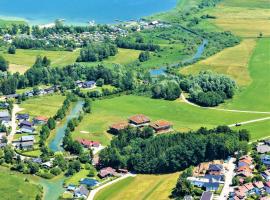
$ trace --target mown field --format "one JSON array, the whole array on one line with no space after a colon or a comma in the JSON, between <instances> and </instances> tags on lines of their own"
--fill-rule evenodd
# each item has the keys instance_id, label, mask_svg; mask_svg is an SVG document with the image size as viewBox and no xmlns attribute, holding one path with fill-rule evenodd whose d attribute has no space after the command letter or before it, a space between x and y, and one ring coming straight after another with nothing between
<instances>
[{"instance_id":1,"label":"mown field","mask_svg":"<svg viewBox=\"0 0 270 200\"><path fill-rule=\"evenodd\" d=\"M246 121L263 117L268 115L262 114L258 114L236 113L205 109L194 107L180 101L181 100L172 101L158 100L140 96L123 96L115 98L97 101L93 101L93 110L92 114L86 115L73 134L73 138L82 138L99 141L103 144L108 144L112 136L106 132L111 124L127 120L128 117L135 114L144 114L148 116L153 120L163 119L172 122L175 130L182 131L187 131L197 129L202 126L211 128L220 125L229 125L238 122Z\"/></svg>"},{"instance_id":2,"label":"mown field","mask_svg":"<svg viewBox=\"0 0 270 200\"><path fill-rule=\"evenodd\" d=\"M36 199L36 195L40 193L40 188L36 185L32 183L28 182L25 181L25 177L23 175L19 175L1 167L0 170L0 189L1 193L0 198L2 200L34 200Z\"/></svg>"},{"instance_id":3,"label":"mown field","mask_svg":"<svg viewBox=\"0 0 270 200\"><path fill-rule=\"evenodd\" d=\"M233 32L235 34L244 37L257 37L261 32L265 36L270 36L270 2L267 0L224 0L215 8L211 9L208 13L218 18L211 20L209 20L224 30L228 30Z\"/></svg>"},{"instance_id":4,"label":"mown field","mask_svg":"<svg viewBox=\"0 0 270 200\"><path fill-rule=\"evenodd\" d=\"M270 39L259 39L257 43L256 47L250 59L249 63L248 68L252 81L250 85L238 92L238 93L233 99L233 100L222 106L226 108L246 110L265 111L270 112L270 78L269 74L270 70Z\"/></svg>"},{"instance_id":5,"label":"mown field","mask_svg":"<svg viewBox=\"0 0 270 200\"><path fill-rule=\"evenodd\" d=\"M21 113L26 113L31 114L29 115L33 117L36 116L43 116L50 117L54 116L57 111L61 106L65 98L64 96L60 95L48 95L46 96L34 97L27 100L21 103L19 106L24 109Z\"/></svg>"},{"instance_id":6,"label":"mown field","mask_svg":"<svg viewBox=\"0 0 270 200\"><path fill-rule=\"evenodd\" d=\"M151 200L153 199L158 200L162 200L169 199L169 196L176 183L179 173L173 173L175 174L161 175L138 175L135 177L130 177L125 179L105 188L98 193L97 194L94 199L97 200L117 200L121 199L140 200Z\"/></svg>"},{"instance_id":7,"label":"mown field","mask_svg":"<svg viewBox=\"0 0 270 200\"><path fill-rule=\"evenodd\" d=\"M232 77L236 81L239 86L245 86L249 84L251 80L248 69L248 64L251 56L256 45L256 39L245 39L238 45L234 47L228 48L204 60L198 62L190 66L186 67L180 69L180 72L184 74L197 74L202 71L209 70L217 72L217 73L226 74Z\"/></svg>"},{"instance_id":8,"label":"mown field","mask_svg":"<svg viewBox=\"0 0 270 200\"><path fill-rule=\"evenodd\" d=\"M5 52L2 52L2 54L6 60L8 60L10 64L10 71L13 72L18 72L22 73L24 72L33 65L35 61L37 56L47 56L51 61L51 65L55 67L60 67L65 66L69 64L73 64L76 60L79 54L79 50L73 51L75 52L63 51L57 51L37 50L29 50L17 49L15 54L9 54Z\"/></svg>"}]
</instances>

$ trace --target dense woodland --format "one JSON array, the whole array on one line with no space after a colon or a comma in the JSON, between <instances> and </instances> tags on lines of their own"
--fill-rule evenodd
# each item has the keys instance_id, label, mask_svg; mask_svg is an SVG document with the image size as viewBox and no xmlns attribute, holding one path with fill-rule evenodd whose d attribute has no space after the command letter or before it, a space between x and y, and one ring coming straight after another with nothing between
<instances>
[{"instance_id":1,"label":"dense woodland","mask_svg":"<svg viewBox=\"0 0 270 200\"><path fill-rule=\"evenodd\" d=\"M232 98L234 94L237 87L235 81L231 79L231 78L227 76L214 73L209 71L205 71L195 76L191 76L184 79L180 82L180 85L182 89L190 94L190 100L202 106L210 107L219 105L219 104L224 102L227 99Z\"/></svg>"},{"instance_id":2,"label":"dense woodland","mask_svg":"<svg viewBox=\"0 0 270 200\"><path fill-rule=\"evenodd\" d=\"M234 152L241 150L246 153L247 149L247 143L249 140L249 134L245 129L238 132L232 130L228 127L224 126L220 126L214 129L210 129L202 128L197 131L186 133L178 133L165 135L153 136L153 131L149 128L145 128L142 130L133 128L129 128L121 132L117 137L113 138L109 147L101 151L100 156L101 164L104 166L111 166L117 168L127 168L130 170L140 173L168 173L182 170L190 166L194 166L202 162L217 159L225 159L229 156L234 154Z\"/></svg>"},{"instance_id":3,"label":"dense woodland","mask_svg":"<svg viewBox=\"0 0 270 200\"><path fill-rule=\"evenodd\" d=\"M107 42L108 43L103 43L99 44L95 43L88 44L88 46L82 49L81 48L80 55L77 59L77 62L92 62L101 61L109 57L109 56L113 56L117 54L118 53L118 49L117 48L114 44Z\"/></svg>"}]
</instances>

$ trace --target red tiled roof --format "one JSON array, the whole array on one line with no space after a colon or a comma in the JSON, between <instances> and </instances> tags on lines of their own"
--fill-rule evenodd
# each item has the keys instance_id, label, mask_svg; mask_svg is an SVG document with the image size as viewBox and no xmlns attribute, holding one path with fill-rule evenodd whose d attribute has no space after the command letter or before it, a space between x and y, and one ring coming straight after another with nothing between
<instances>
[{"instance_id":1,"label":"red tiled roof","mask_svg":"<svg viewBox=\"0 0 270 200\"><path fill-rule=\"evenodd\" d=\"M241 192L239 193L244 193L248 192L248 189L244 186L239 186L237 189L237 191Z\"/></svg>"},{"instance_id":2,"label":"red tiled roof","mask_svg":"<svg viewBox=\"0 0 270 200\"><path fill-rule=\"evenodd\" d=\"M151 124L150 126L156 129L165 127L172 126L172 123L169 122L164 120L158 120L152 123Z\"/></svg>"},{"instance_id":3,"label":"red tiled roof","mask_svg":"<svg viewBox=\"0 0 270 200\"><path fill-rule=\"evenodd\" d=\"M253 189L254 189L254 187L252 183L247 183L243 185L249 190L247 191L249 191Z\"/></svg>"},{"instance_id":4,"label":"red tiled roof","mask_svg":"<svg viewBox=\"0 0 270 200\"><path fill-rule=\"evenodd\" d=\"M149 123L150 121L150 119L146 116L142 114L138 114L138 115L131 116L129 119L130 121L136 123L136 124L140 124Z\"/></svg>"},{"instance_id":5,"label":"red tiled roof","mask_svg":"<svg viewBox=\"0 0 270 200\"><path fill-rule=\"evenodd\" d=\"M48 118L44 116L38 116L34 118L36 119L34 120L42 121L46 121L47 123L48 119Z\"/></svg>"},{"instance_id":6,"label":"red tiled roof","mask_svg":"<svg viewBox=\"0 0 270 200\"><path fill-rule=\"evenodd\" d=\"M262 181L257 181L259 182L255 182L254 185L256 187L260 189L264 187L264 185Z\"/></svg>"},{"instance_id":7,"label":"red tiled roof","mask_svg":"<svg viewBox=\"0 0 270 200\"><path fill-rule=\"evenodd\" d=\"M270 181L269 181L265 183L266 186L270 188Z\"/></svg>"},{"instance_id":8,"label":"red tiled roof","mask_svg":"<svg viewBox=\"0 0 270 200\"><path fill-rule=\"evenodd\" d=\"M251 172L252 170L247 166L242 166L238 168L237 171L240 172L244 171Z\"/></svg>"},{"instance_id":9,"label":"red tiled roof","mask_svg":"<svg viewBox=\"0 0 270 200\"><path fill-rule=\"evenodd\" d=\"M90 147L95 146L99 146L100 144L100 143L96 141L92 141L84 139L77 139L78 142L83 145L86 146Z\"/></svg>"},{"instance_id":10,"label":"red tiled roof","mask_svg":"<svg viewBox=\"0 0 270 200\"><path fill-rule=\"evenodd\" d=\"M116 170L110 167L106 167L108 168L104 168L100 170L99 174L101 177L105 177L109 175L114 175L116 171Z\"/></svg>"},{"instance_id":11,"label":"red tiled roof","mask_svg":"<svg viewBox=\"0 0 270 200\"><path fill-rule=\"evenodd\" d=\"M119 122L121 123L117 123L110 126L111 129L115 129L119 131L120 130L122 130L128 127L128 123L126 122Z\"/></svg>"}]
</instances>

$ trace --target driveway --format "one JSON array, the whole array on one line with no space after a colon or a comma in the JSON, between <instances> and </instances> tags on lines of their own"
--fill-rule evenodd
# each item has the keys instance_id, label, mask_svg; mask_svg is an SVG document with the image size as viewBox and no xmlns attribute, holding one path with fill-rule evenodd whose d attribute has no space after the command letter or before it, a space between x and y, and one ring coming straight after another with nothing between
<instances>
[{"instance_id":1,"label":"driveway","mask_svg":"<svg viewBox=\"0 0 270 200\"><path fill-rule=\"evenodd\" d=\"M230 185L232 182L232 180L234 176L234 170L236 166L235 167L234 161L235 163L235 158L231 158L228 163L228 171L226 171L225 177L225 181L224 186L221 193L219 198L217 199L222 200L227 200L227 198L229 195L230 189Z\"/></svg>"}]
</instances>

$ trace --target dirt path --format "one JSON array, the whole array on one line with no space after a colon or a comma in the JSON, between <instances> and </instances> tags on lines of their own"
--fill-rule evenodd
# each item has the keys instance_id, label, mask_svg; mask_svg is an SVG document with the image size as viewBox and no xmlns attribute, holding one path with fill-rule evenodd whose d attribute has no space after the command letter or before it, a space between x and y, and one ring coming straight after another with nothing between
<instances>
[{"instance_id":1,"label":"dirt path","mask_svg":"<svg viewBox=\"0 0 270 200\"><path fill-rule=\"evenodd\" d=\"M107 183L93 190L92 189L87 199L88 200L94 200L95 195L101 190L106 187L120 181L129 177L134 177L137 175L135 174L127 173L129 174L124 175L121 177Z\"/></svg>"},{"instance_id":2,"label":"dirt path","mask_svg":"<svg viewBox=\"0 0 270 200\"><path fill-rule=\"evenodd\" d=\"M11 124L11 131L7 138L8 140L8 144L11 144L13 140L13 138L16 133L17 124L16 121L16 114L24 109L21 108L16 104L13 105Z\"/></svg>"}]
</instances>

